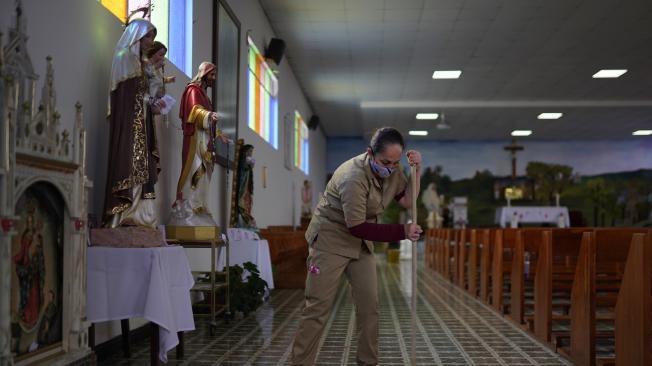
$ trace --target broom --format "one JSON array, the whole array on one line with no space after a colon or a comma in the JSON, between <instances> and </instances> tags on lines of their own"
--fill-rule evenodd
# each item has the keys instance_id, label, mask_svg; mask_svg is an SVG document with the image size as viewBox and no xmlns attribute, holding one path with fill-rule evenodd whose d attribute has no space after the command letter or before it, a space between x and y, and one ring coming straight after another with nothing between
<instances>
[{"instance_id":1,"label":"broom","mask_svg":"<svg viewBox=\"0 0 652 366\"><path fill-rule=\"evenodd\" d=\"M411 365L416 365L416 320L417 312L416 314L417 300L417 240L412 240L412 279L411 306ZM417 198L418 194L417 189L417 181L419 178L417 175L417 170L416 165L412 164L411 169L412 197L412 222L417 225Z\"/></svg>"}]
</instances>

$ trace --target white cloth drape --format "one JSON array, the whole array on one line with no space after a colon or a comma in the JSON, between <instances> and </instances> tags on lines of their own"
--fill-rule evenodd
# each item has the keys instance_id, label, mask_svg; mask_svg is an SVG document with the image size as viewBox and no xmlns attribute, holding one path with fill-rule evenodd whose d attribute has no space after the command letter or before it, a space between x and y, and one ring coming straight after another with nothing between
<instances>
[{"instance_id":1,"label":"white cloth drape","mask_svg":"<svg viewBox=\"0 0 652 366\"><path fill-rule=\"evenodd\" d=\"M89 247L87 262L87 316L89 321L98 322L140 317L155 323L160 327L159 338L160 350L159 357L163 362L167 362L167 352L177 346L179 342L177 332L195 330L190 295L190 290L194 284L189 264L183 248L179 246L154 248L123 248Z\"/></svg>"}]
</instances>

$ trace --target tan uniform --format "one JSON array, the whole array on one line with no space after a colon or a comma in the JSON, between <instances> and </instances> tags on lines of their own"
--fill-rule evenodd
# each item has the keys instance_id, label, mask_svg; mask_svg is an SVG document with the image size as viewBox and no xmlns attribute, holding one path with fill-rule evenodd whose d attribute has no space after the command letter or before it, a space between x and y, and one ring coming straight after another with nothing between
<instances>
[{"instance_id":1,"label":"tan uniform","mask_svg":"<svg viewBox=\"0 0 652 366\"><path fill-rule=\"evenodd\" d=\"M306 280L305 303L293 345L292 365L313 365L321 336L332 306L342 274L345 273L351 286L356 311L358 338L358 363L373 365L378 364L378 317L379 311L376 270L372 242L363 240L350 234L348 228L364 223L377 223L378 217L396 196L407 188L407 180L400 167L389 177L384 179L376 178L371 171L367 154L362 154L345 162L336 170L316 208L306 233L306 238L311 247L308 259L309 272Z\"/></svg>"}]
</instances>

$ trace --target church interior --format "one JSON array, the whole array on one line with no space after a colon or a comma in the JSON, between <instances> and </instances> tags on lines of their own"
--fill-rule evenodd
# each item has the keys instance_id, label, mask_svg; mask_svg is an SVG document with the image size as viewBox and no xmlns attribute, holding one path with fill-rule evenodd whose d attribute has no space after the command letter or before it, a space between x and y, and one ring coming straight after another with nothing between
<instances>
[{"instance_id":1,"label":"church interior","mask_svg":"<svg viewBox=\"0 0 652 366\"><path fill-rule=\"evenodd\" d=\"M574 0L2 0L0 8L0 366L51 365L652 365L652 3L648 1Z\"/></svg>"}]
</instances>

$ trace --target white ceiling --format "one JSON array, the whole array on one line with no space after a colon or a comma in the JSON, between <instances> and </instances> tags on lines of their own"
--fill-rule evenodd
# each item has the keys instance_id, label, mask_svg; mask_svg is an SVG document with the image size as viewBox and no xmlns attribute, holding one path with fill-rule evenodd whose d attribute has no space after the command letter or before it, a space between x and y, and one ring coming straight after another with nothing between
<instances>
[{"instance_id":1,"label":"white ceiling","mask_svg":"<svg viewBox=\"0 0 652 366\"><path fill-rule=\"evenodd\" d=\"M303 89L318 115L328 136L363 136L378 126L393 125L406 132L410 129L426 129L434 139L507 139L512 129L532 129L536 139L577 139L630 138L634 129L652 129L652 1L647 0L359 0L259 0L278 36L287 42L286 56ZM452 129L443 131L435 129L436 121L416 121L416 112L443 112ZM624 68L630 71L618 79L591 79L592 74L603 68ZM430 75L435 70L463 70L459 80L433 80ZM536 120L540 112L564 112L560 120Z\"/></svg>"}]
</instances>

